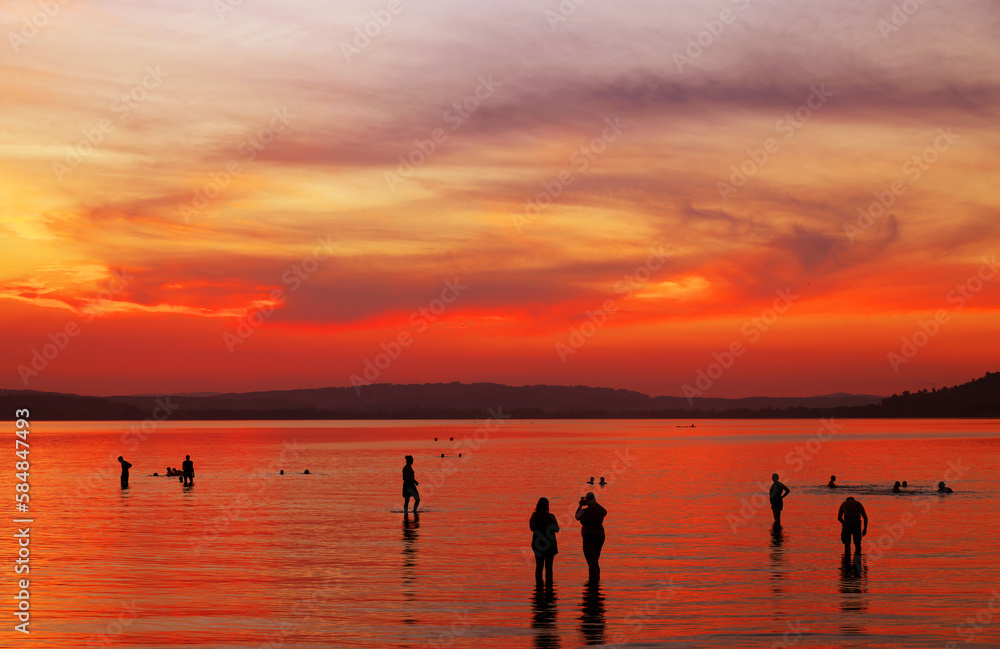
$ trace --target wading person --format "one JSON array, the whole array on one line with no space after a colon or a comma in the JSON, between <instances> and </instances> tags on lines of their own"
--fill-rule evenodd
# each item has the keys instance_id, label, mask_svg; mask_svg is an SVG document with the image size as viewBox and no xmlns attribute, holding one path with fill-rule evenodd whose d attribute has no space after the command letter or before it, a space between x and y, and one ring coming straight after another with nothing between
<instances>
[{"instance_id":1,"label":"wading person","mask_svg":"<svg viewBox=\"0 0 1000 649\"><path fill-rule=\"evenodd\" d=\"M554 557L558 552L556 534L560 529L556 518L549 510L549 500L543 497L538 500L536 507L529 520L529 526L532 532L532 549L536 560L535 576L536 584L540 586L543 584L543 565L545 573L545 582L550 589L553 585L553 567Z\"/></svg>"},{"instance_id":2,"label":"wading person","mask_svg":"<svg viewBox=\"0 0 1000 649\"><path fill-rule=\"evenodd\" d=\"M589 492L579 502L575 515L576 519L581 522L581 534L583 541L583 551L588 564L590 584L595 585L600 579L599 559L605 539L605 531L603 525L603 521L607 514L607 510L597 503L593 492Z\"/></svg>"},{"instance_id":3,"label":"wading person","mask_svg":"<svg viewBox=\"0 0 1000 649\"><path fill-rule=\"evenodd\" d=\"M119 456L118 459L121 465L122 469L120 480L121 488L126 490L129 486L129 469L134 465L124 460L122 456Z\"/></svg>"},{"instance_id":4,"label":"wading person","mask_svg":"<svg viewBox=\"0 0 1000 649\"><path fill-rule=\"evenodd\" d=\"M856 554L861 554L861 538L867 534L868 517L863 505L852 497L847 497L840 507L838 514L838 519L842 524L841 538L845 548L845 555L850 555L850 546L853 538ZM862 529L862 518L864 524Z\"/></svg>"},{"instance_id":5,"label":"wading person","mask_svg":"<svg viewBox=\"0 0 1000 649\"><path fill-rule=\"evenodd\" d=\"M404 514L408 511L410 498L414 498L413 512L416 513L420 500L419 494L416 488L419 483L415 479L414 471L412 467L413 459L411 455L405 456L406 463L402 470L403 485L402 486L402 495L404 499Z\"/></svg>"},{"instance_id":6,"label":"wading person","mask_svg":"<svg viewBox=\"0 0 1000 649\"><path fill-rule=\"evenodd\" d=\"M183 479L183 485L193 485L194 472L193 463L190 458L190 455L186 455L186 460L182 463Z\"/></svg>"},{"instance_id":7,"label":"wading person","mask_svg":"<svg viewBox=\"0 0 1000 649\"><path fill-rule=\"evenodd\" d=\"M781 525L781 512L783 508L783 499L791 490L779 480L779 475L775 473L771 475L773 483L770 488L769 497L775 525Z\"/></svg>"}]
</instances>

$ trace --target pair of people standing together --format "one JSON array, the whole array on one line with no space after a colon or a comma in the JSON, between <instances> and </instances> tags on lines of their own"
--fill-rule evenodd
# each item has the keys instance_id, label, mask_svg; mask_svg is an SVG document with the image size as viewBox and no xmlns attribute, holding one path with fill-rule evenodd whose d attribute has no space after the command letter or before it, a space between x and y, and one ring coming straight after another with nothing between
<instances>
[{"instance_id":1,"label":"pair of people standing together","mask_svg":"<svg viewBox=\"0 0 1000 649\"><path fill-rule=\"evenodd\" d=\"M539 501L529 521L529 526L533 534L532 547L536 563L535 577L538 584L546 583L551 589L553 582L553 567L554 557L558 552L556 533L560 530L557 519L549 510L549 500L543 497ZM607 514L607 510L598 504L593 493L589 492L581 498L574 517L581 523L581 534L583 542L583 551L588 564L590 584L596 585L600 578L599 558L605 539L603 521ZM543 567L545 576L543 583Z\"/></svg>"}]
</instances>

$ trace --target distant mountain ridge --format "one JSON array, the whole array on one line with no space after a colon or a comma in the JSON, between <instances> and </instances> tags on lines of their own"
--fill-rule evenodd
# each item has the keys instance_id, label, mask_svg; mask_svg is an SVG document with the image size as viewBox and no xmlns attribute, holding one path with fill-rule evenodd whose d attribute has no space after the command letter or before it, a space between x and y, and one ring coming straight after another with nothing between
<instances>
[{"instance_id":1,"label":"distant mountain ridge","mask_svg":"<svg viewBox=\"0 0 1000 649\"><path fill-rule=\"evenodd\" d=\"M520 418L642 418L863 417L1000 417L1000 371L962 385L887 397L841 393L808 397L692 398L668 396L652 397L632 390L578 386L531 385L514 386L492 383L374 384L360 388L342 387L226 393L205 392L163 395L150 394L100 397L21 390L0 390L0 406L10 410L29 407L35 420L144 420L167 400L171 419L379 419L482 418L492 409Z\"/></svg>"},{"instance_id":2,"label":"distant mountain ridge","mask_svg":"<svg viewBox=\"0 0 1000 649\"><path fill-rule=\"evenodd\" d=\"M732 409L833 408L875 404L883 400L880 396L843 394L814 397L751 397L738 399L696 398L690 402L684 397L653 397L631 390L577 386L532 385L519 387L493 383L453 384L374 384L360 388L360 393L352 387L304 389L221 394L197 397L170 395L171 402L179 406L180 411L198 410L206 414L313 411L342 418L346 415L399 417L401 413L443 413L470 414L475 417L483 416L489 408L502 408L541 417L572 413L588 416L603 412L610 416L628 416L667 411L696 412L721 412ZM157 395L107 396L109 402L149 410L154 407Z\"/></svg>"}]
</instances>

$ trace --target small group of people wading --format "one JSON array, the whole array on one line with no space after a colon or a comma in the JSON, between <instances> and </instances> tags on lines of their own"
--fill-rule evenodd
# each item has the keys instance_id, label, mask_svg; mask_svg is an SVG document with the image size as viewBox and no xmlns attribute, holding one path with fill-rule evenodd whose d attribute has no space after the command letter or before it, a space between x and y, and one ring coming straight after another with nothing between
<instances>
[{"instance_id":1,"label":"small group of people wading","mask_svg":"<svg viewBox=\"0 0 1000 649\"><path fill-rule=\"evenodd\" d=\"M194 477L194 466L189 454L182 463L182 469L179 470L168 467L166 475L172 477L178 477L180 482L181 480L185 486L193 485ZM118 460L121 466L120 484L122 489L129 489L129 470L134 465L124 459L123 456L118 456ZM155 472L153 476L159 476Z\"/></svg>"},{"instance_id":2,"label":"small group of people wading","mask_svg":"<svg viewBox=\"0 0 1000 649\"><path fill-rule=\"evenodd\" d=\"M553 584L553 568L554 558L558 551L558 545L556 535L560 530L558 520L549 510L549 500L543 497L538 500L536 507L529 520L529 527L532 533L532 548L536 563L536 583L551 588ZM605 533L603 522L608 513L606 509L598 503L593 492L588 492L579 502L574 516L581 524L581 533L584 556L588 564L590 585L596 586L600 579L600 571L599 560L605 540ZM409 503L412 498L414 502L412 512L417 515L420 498L417 488L418 484L413 467L413 456L407 454L402 472L402 496L404 500L403 514L410 514Z\"/></svg>"},{"instance_id":3,"label":"small group of people wading","mask_svg":"<svg viewBox=\"0 0 1000 649\"><path fill-rule=\"evenodd\" d=\"M532 532L532 548L536 563L535 578L537 585L553 588L553 562L558 550L556 535L560 530L557 519L549 510L549 502L547 498L541 497L529 520L529 527ZM588 492L579 502L574 516L581 524L581 532L583 551L589 570L589 583L596 586L600 579L599 559L605 540L603 521L607 514L607 510L597 502L593 492Z\"/></svg>"}]
</instances>

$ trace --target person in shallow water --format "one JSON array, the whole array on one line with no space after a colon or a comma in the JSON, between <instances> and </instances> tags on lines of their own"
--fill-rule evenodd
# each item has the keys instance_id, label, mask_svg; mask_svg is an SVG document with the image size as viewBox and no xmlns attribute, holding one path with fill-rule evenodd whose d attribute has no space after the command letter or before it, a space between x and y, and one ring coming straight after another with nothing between
<instances>
[{"instance_id":1,"label":"person in shallow water","mask_svg":"<svg viewBox=\"0 0 1000 649\"><path fill-rule=\"evenodd\" d=\"M893 486L892 491L895 493L899 493L901 490L901 485L900 481L896 481Z\"/></svg>"},{"instance_id":2,"label":"person in shallow water","mask_svg":"<svg viewBox=\"0 0 1000 649\"><path fill-rule=\"evenodd\" d=\"M953 493L953 490L949 487L947 487L944 481L938 482L938 493Z\"/></svg>"},{"instance_id":3,"label":"person in shallow water","mask_svg":"<svg viewBox=\"0 0 1000 649\"><path fill-rule=\"evenodd\" d=\"M183 485L193 485L194 472L193 463L190 458L190 455L186 455L186 459L182 464Z\"/></svg>"},{"instance_id":4,"label":"person in shallow water","mask_svg":"<svg viewBox=\"0 0 1000 649\"><path fill-rule=\"evenodd\" d=\"M126 490L129 486L129 470L133 465L123 459L123 456L119 456L118 459L121 465L122 469L120 480L121 488Z\"/></svg>"},{"instance_id":5,"label":"person in shallow water","mask_svg":"<svg viewBox=\"0 0 1000 649\"><path fill-rule=\"evenodd\" d=\"M416 513L420 502L419 494L416 488L419 483L415 479L414 471L412 466L413 462L413 456L408 454L405 458L406 463L402 470L403 485L402 486L402 495L404 499L404 514L408 511L410 497L414 499L413 513Z\"/></svg>"},{"instance_id":6,"label":"person in shallow water","mask_svg":"<svg viewBox=\"0 0 1000 649\"><path fill-rule=\"evenodd\" d=\"M779 475L775 472L772 476L773 482L770 488L769 497L775 524L781 525L781 512L783 508L783 499L791 490L779 480Z\"/></svg>"},{"instance_id":7,"label":"person in shallow water","mask_svg":"<svg viewBox=\"0 0 1000 649\"><path fill-rule=\"evenodd\" d=\"M837 486L835 482L836 480L836 476L831 474L830 479L830 480L827 486L830 488L837 488Z\"/></svg>"},{"instance_id":8,"label":"person in shallow water","mask_svg":"<svg viewBox=\"0 0 1000 649\"><path fill-rule=\"evenodd\" d=\"M583 551L589 567L589 576L591 584L596 584L600 579L600 573L599 560L602 548L605 541L605 531L603 525L603 521L607 514L607 510L597 503L593 492L589 492L579 502L575 517L581 524L581 534L583 541Z\"/></svg>"},{"instance_id":9,"label":"person in shallow water","mask_svg":"<svg viewBox=\"0 0 1000 649\"><path fill-rule=\"evenodd\" d=\"M845 554L850 554L850 546L853 538L856 554L861 554L861 538L867 534L868 516L862 504L849 496L841 505L838 512L838 521L842 523L841 539L845 547ZM864 525L862 529L862 518Z\"/></svg>"},{"instance_id":10,"label":"person in shallow water","mask_svg":"<svg viewBox=\"0 0 1000 649\"><path fill-rule=\"evenodd\" d=\"M549 510L549 500L543 497L538 500L536 507L529 520L529 527L532 532L532 549L536 560L535 577L537 585L547 584L550 589L553 585L553 567L554 557L558 552L556 535L560 530L557 519ZM545 578L543 583L543 567L544 565Z\"/></svg>"}]
</instances>

